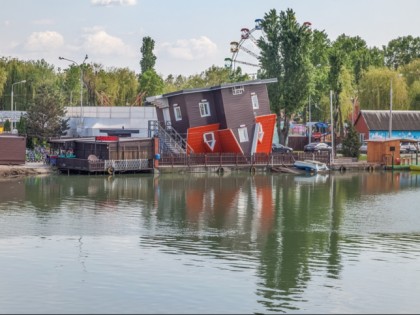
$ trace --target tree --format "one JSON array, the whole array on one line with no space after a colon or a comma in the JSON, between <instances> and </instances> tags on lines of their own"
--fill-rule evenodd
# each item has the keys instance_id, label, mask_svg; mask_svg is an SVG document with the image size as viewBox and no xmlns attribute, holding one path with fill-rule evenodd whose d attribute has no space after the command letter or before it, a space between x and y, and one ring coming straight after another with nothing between
<instances>
[{"instance_id":1,"label":"tree","mask_svg":"<svg viewBox=\"0 0 420 315\"><path fill-rule=\"evenodd\" d=\"M360 146L361 144L359 135L355 128L352 124L350 124L347 130L347 132L346 136L343 140L342 142L343 150L343 155L347 157L353 157L358 158L360 154Z\"/></svg>"},{"instance_id":2,"label":"tree","mask_svg":"<svg viewBox=\"0 0 420 315\"><path fill-rule=\"evenodd\" d=\"M396 72L385 67L381 68L375 68L371 67L364 75L360 83L359 96L360 103L363 109L381 110L390 109L390 101L391 81L392 83L393 109L405 110L409 109L409 101L406 80Z\"/></svg>"},{"instance_id":3,"label":"tree","mask_svg":"<svg viewBox=\"0 0 420 315\"><path fill-rule=\"evenodd\" d=\"M3 126L4 131L9 131L10 133L11 129L11 123L7 118Z\"/></svg>"},{"instance_id":4,"label":"tree","mask_svg":"<svg viewBox=\"0 0 420 315\"><path fill-rule=\"evenodd\" d=\"M59 90L53 86L45 84L38 87L32 104L30 104L25 117L26 128L28 137L36 138L42 141L48 140L48 138L53 137L61 136L68 128L67 122L64 118L65 112L63 105L63 99L59 92Z\"/></svg>"},{"instance_id":5,"label":"tree","mask_svg":"<svg viewBox=\"0 0 420 315\"><path fill-rule=\"evenodd\" d=\"M163 93L164 87L164 82L162 78L153 70L148 70L140 76L139 87L139 94L143 96L143 98L150 96L158 95Z\"/></svg>"},{"instance_id":6,"label":"tree","mask_svg":"<svg viewBox=\"0 0 420 315\"><path fill-rule=\"evenodd\" d=\"M410 109L415 110L420 110L420 58L414 60L408 64L401 67L400 69L401 75L405 78L407 85L409 97Z\"/></svg>"},{"instance_id":7,"label":"tree","mask_svg":"<svg viewBox=\"0 0 420 315\"><path fill-rule=\"evenodd\" d=\"M396 70L401 66L408 64L415 59L420 58L420 37L415 37L409 36L399 37L396 39L390 41L387 46L383 47L385 59L385 65L391 69Z\"/></svg>"},{"instance_id":8,"label":"tree","mask_svg":"<svg viewBox=\"0 0 420 315\"><path fill-rule=\"evenodd\" d=\"M278 16L275 9L271 9L265 16L261 24L267 37L259 39L259 45L261 49L260 59L263 76L267 78L277 78L278 83L269 85L270 103L272 111L278 115L278 126L279 138L281 143L287 143L287 139L289 131L289 122L295 113L299 111L306 105L308 96L308 89L311 77L310 70L310 46L312 34L309 23L299 24L296 20L295 13L291 8L284 12L282 10ZM281 118L283 115L283 128L281 128Z\"/></svg>"},{"instance_id":9,"label":"tree","mask_svg":"<svg viewBox=\"0 0 420 315\"><path fill-rule=\"evenodd\" d=\"M27 134L26 125L26 120L24 116L22 115L21 115L19 120L16 125L16 129L18 130L18 134Z\"/></svg>"},{"instance_id":10,"label":"tree","mask_svg":"<svg viewBox=\"0 0 420 315\"><path fill-rule=\"evenodd\" d=\"M150 70L154 70L155 64L157 59L153 52L155 43L153 39L150 37L144 37L142 46L140 50L142 57L140 64L141 72L142 74Z\"/></svg>"}]
</instances>

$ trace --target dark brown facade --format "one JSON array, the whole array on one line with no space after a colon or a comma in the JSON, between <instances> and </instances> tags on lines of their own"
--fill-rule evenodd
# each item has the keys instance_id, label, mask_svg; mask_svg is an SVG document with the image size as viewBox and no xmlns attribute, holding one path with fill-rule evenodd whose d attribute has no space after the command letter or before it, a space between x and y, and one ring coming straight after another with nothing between
<instances>
[{"instance_id":1,"label":"dark brown facade","mask_svg":"<svg viewBox=\"0 0 420 315\"><path fill-rule=\"evenodd\" d=\"M26 138L21 136L11 135L0 135L0 164L5 165L14 165L25 164L26 156Z\"/></svg>"},{"instance_id":2,"label":"dark brown facade","mask_svg":"<svg viewBox=\"0 0 420 315\"><path fill-rule=\"evenodd\" d=\"M256 143L256 137L264 134L268 137L272 134L274 121L271 113L267 88L267 84L277 82L277 79L257 80L225 84L208 88L183 90L147 99L157 107L157 118L162 124L169 125L185 138L189 137L195 147L195 152L205 152L202 146L198 142L205 134L214 133L214 139L222 144L209 149L224 152L237 152L238 148L245 154L259 152L271 152L272 139L261 145ZM206 104L207 115L203 115L202 103ZM230 131L221 135L215 135L216 131ZM233 144L232 139L226 140L231 135L238 144ZM209 129L203 126L213 126ZM230 141L223 144L223 140ZM193 135L201 133L198 137Z\"/></svg>"},{"instance_id":3,"label":"dark brown facade","mask_svg":"<svg viewBox=\"0 0 420 315\"><path fill-rule=\"evenodd\" d=\"M153 139L147 138L126 138L124 137L117 140L107 141L95 140L95 138L54 139L49 141L54 151L65 151L60 153L64 154L69 151L73 153L75 158L82 159L88 159L91 154L102 160L123 160L146 159L152 159L154 155Z\"/></svg>"}]
</instances>

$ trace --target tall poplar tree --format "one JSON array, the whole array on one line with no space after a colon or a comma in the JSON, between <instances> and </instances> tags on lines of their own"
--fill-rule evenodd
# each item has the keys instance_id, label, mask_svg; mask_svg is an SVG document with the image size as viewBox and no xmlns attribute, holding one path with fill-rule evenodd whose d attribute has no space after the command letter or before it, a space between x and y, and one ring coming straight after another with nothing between
<instances>
[{"instance_id":1,"label":"tall poplar tree","mask_svg":"<svg viewBox=\"0 0 420 315\"><path fill-rule=\"evenodd\" d=\"M150 37L143 37L143 44L140 50L142 57L140 61L141 72L138 78L139 87L138 90L138 97L140 100L140 105L143 104L144 99L148 96L151 96L162 93L164 89L164 84L163 80L156 72L154 68L157 59L153 52L155 41Z\"/></svg>"},{"instance_id":2,"label":"tall poplar tree","mask_svg":"<svg viewBox=\"0 0 420 315\"><path fill-rule=\"evenodd\" d=\"M141 74L142 73L144 73L149 70L154 70L155 65L157 57L155 56L153 52L155 44L154 40L150 37L144 37L142 42L142 46L140 50L142 57L140 61Z\"/></svg>"}]
</instances>

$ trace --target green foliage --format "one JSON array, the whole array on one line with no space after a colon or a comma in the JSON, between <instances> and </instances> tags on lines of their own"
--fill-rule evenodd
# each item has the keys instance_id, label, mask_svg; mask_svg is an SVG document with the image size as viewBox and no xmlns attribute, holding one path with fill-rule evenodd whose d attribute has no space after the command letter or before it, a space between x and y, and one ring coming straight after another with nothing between
<instances>
[{"instance_id":1,"label":"green foliage","mask_svg":"<svg viewBox=\"0 0 420 315\"><path fill-rule=\"evenodd\" d=\"M390 108L390 102L391 80L392 82L393 109L400 110L405 110L409 109L409 99L406 81L405 81L404 77L400 76L397 72L385 67L383 68L375 68L371 67L368 72L365 73L360 83L359 99L362 109L382 110Z\"/></svg>"},{"instance_id":2,"label":"green foliage","mask_svg":"<svg viewBox=\"0 0 420 315\"><path fill-rule=\"evenodd\" d=\"M272 111L279 115L284 114L284 126L287 126L279 136L280 142L285 143L288 135L289 120L306 105L308 97L308 91L311 81L311 64L310 60L312 33L307 24L300 25L296 20L295 14L293 10L281 11L278 16L275 9L271 9L265 16L261 24L266 36L259 41L259 46L261 50L260 60L263 76L267 78L277 78L278 83L269 85L269 92Z\"/></svg>"},{"instance_id":3,"label":"green foliage","mask_svg":"<svg viewBox=\"0 0 420 315\"><path fill-rule=\"evenodd\" d=\"M3 130L6 131L10 132L11 130L11 123L7 118L6 121L5 121L3 126Z\"/></svg>"},{"instance_id":4,"label":"green foliage","mask_svg":"<svg viewBox=\"0 0 420 315\"><path fill-rule=\"evenodd\" d=\"M25 119L26 128L28 137L39 139L41 141L48 140L48 138L53 137L61 136L68 127L66 123L63 123L65 112L63 106L63 99L58 89L50 85L46 84L40 86L37 91L34 101L29 107L26 114Z\"/></svg>"},{"instance_id":5,"label":"green foliage","mask_svg":"<svg viewBox=\"0 0 420 315\"><path fill-rule=\"evenodd\" d=\"M347 130L347 134L345 138L343 139L342 144L342 148L343 156L347 157L351 157L358 158L360 154L360 148L361 144L359 139L360 139L358 132L356 130L353 125L350 125Z\"/></svg>"},{"instance_id":6,"label":"green foliage","mask_svg":"<svg viewBox=\"0 0 420 315\"><path fill-rule=\"evenodd\" d=\"M146 72L154 69L156 61L156 57L153 53L155 43L153 39L150 37L144 37L142 42L142 46L140 50L142 57L140 64L141 72L142 74Z\"/></svg>"},{"instance_id":7,"label":"green foliage","mask_svg":"<svg viewBox=\"0 0 420 315\"><path fill-rule=\"evenodd\" d=\"M140 75L140 81L139 79L140 88L139 86L140 92L145 97L157 95L162 94L164 87L164 82L162 78L153 70L148 70Z\"/></svg>"},{"instance_id":8,"label":"green foliage","mask_svg":"<svg viewBox=\"0 0 420 315\"><path fill-rule=\"evenodd\" d=\"M18 130L18 134L24 134L28 133L26 131L26 120L24 116L22 114L19 120L16 125L16 129Z\"/></svg>"},{"instance_id":9,"label":"green foliage","mask_svg":"<svg viewBox=\"0 0 420 315\"><path fill-rule=\"evenodd\" d=\"M4 85L7 80L7 72L5 68L0 65L0 98L3 94L4 90Z\"/></svg>"},{"instance_id":10,"label":"green foliage","mask_svg":"<svg viewBox=\"0 0 420 315\"><path fill-rule=\"evenodd\" d=\"M414 37L410 35L409 36L399 37L396 39L390 41L386 47L384 47L385 65L391 69L396 70L400 67L408 64L412 61L420 57L420 37Z\"/></svg>"}]
</instances>

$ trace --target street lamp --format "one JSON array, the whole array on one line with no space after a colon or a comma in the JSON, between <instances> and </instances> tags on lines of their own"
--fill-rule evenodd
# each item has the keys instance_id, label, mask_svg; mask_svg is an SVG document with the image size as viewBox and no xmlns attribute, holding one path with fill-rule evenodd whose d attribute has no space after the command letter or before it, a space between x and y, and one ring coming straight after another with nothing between
<instances>
[{"instance_id":1,"label":"street lamp","mask_svg":"<svg viewBox=\"0 0 420 315\"><path fill-rule=\"evenodd\" d=\"M14 105L13 103L13 99L14 95L13 90L14 85L15 85L23 83L27 82L25 81L27 80L23 80L18 82L12 83L11 94L11 116L12 114ZM12 131L14 130L14 124L13 120L11 121Z\"/></svg>"},{"instance_id":2,"label":"street lamp","mask_svg":"<svg viewBox=\"0 0 420 315\"><path fill-rule=\"evenodd\" d=\"M80 64L70 59L65 58L60 56L59 59L60 60L65 60L71 62L77 66L80 67L81 76L80 77L80 90L81 88L80 95L80 126L82 129L83 123L83 70L82 66L88 58L88 57L87 53L82 63Z\"/></svg>"}]
</instances>

